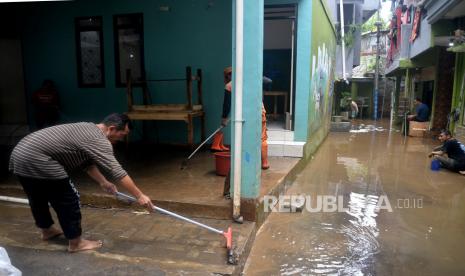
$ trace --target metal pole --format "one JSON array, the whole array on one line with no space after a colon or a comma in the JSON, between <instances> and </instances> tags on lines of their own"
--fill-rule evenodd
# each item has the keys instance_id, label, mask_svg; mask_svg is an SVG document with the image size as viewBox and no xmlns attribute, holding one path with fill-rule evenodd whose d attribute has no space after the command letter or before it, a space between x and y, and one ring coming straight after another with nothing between
<instances>
[{"instance_id":1,"label":"metal pole","mask_svg":"<svg viewBox=\"0 0 465 276\"><path fill-rule=\"evenodd\" d=\"M218 234L223 234L223 231L214 228L209 226L193 220L182 216L164 209L159 207L154 206L154 210L158 211L165 214L176 218L196 225L208 230L214 232ZM118 196L122 198L124 198L132 202L137 202L137 200L133 197L126 194L120 192L116 192L116 196Z\"/></svg>"},{"instance_id":2,"label":"metal pole","mask_svg":"<svg viewBox=\"0 0 465 276\"><path fill-rule=\"evenodd\" d=\"M376 49L377 47L376 56L375 79L373 98L373 99L374 109L373 107L374 112L373 116L374 120L377 120L378 116L378 104L379 84L379 69L380 49L380 24L381 26L379 8L378 6L377 19L376 25L377 29L377 40Z\"/></svg>"},{"instance_id":3,"label":"metal pole","mask_svg":"<svg viewBox=\"0 0 465 276\"><path fill-rule=\"evenodd\" d=\"M206 138L206 140L201 143L194 151L194 152L191 153L187 159L191 159L194 154L208 141L216 134L224 128L224 126L222 125L214 131L210 136Z\"/></svg>"},{"instance_id":4,"label":"metal pole","mask_svg":"<svg viewBox=\"0 0 465 276\"><path fill-rule=\"evenodd\" d=\"M0 196L0 201L5 201L9 202L25 204L29 204L29 203L28 199L19 198L15 197L4 196Z\"/></svg>"},{"instance_id":5,"label":"metal pole","mask_svg":"<svg viewBox=\"0 0 465 276\"><path fill-rule=\"evenodd\" d=\"M344 17L343 0L340 0L340 18L341 38L342 56L343 78L346 82L347 81L346 76L346 65L345 46L345 32L344 27L345 29L344 22Z\"/></svg>"},{"instance_id":6,"label":"metal pole","mask_svg":"<svg viewBox=\"0 0 465 276\"><path fill-rule=\"evenodd\" d=\"M293 98L294 88L293 90L294 82L294 54L295 48L294 50L295 44L294 46L295 32L295 20L292 20L292 29L291 34L292 32L291 45L291 64L290 83L290 101L289 105L290 107L289 111L290 115L290 126L289 130L292 130L293 110ZM287 110L284 110L284 114L286 114Z\"/></svg>"},{"instance_id":7,"label":"metal pole","mask_svg":"<svg viewBox=\"0 0 465 276\"><path fill-rule=\"evenodd\" d=\"M232 174L233 172L233 218L240 218L241 202L241 194L242 172L241 168L242 164L242 144L243 112L242 108L243 94L243 83L244 33L244 0L236 0L235 5L235 45L236 49L234 75L234 86L233 84L235 105L234 123L234 138L233 155L234 163Z\"/></svg>"}]
</instances>

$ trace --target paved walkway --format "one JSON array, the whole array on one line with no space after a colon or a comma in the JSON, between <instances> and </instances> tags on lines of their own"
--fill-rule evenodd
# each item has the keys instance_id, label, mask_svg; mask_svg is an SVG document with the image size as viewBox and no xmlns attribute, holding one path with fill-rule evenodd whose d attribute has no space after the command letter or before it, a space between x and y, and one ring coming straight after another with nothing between
<instances>
[{"instance_id":1,"label":"paved walkway","mask_svg":"<svg viewBox=\"0 0 465 276\"><path fill-rule=\"evenodd\" d=\"M39 232L33 224L32 217L28 206L0 202L0 219L2 223L0 229L0 246L6 248L14 265L26 275L186 275L230 275L239 271L245 260L254 237L254 223L236 224L232 225L234 238L233 242L242 264L234 266L226 264L226 251L224 237L160 214L151 214L128 210L83 208L83 224L84 236L91 239L99 239L104 241L104 247L98 250L71 254L66 252L67 246L67 240L62 237L52 241L40 241ZM232 222L224 220L200 219L200 221L216 228L225 230Z\"/></svg>"}]
</instances>

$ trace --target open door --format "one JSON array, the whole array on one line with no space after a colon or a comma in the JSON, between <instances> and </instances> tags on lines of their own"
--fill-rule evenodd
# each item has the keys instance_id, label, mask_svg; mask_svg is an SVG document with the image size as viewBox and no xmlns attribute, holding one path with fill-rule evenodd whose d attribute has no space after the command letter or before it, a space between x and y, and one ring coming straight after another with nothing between
<instances>
[{"instance_id":1,"label":"open door","mask_svg":"<svg viewBox=\"0 0 465 276\"><path fill-rule=\"evenodd\" d=\"M264 41L263 64L263 72L264 76L271 79L272 83L264 83L263 96L268 120L267 125L269 129L282 129L293 130L294 112L295 84L295 53L296 37L295 33L296 27L296 5L271 5L265 6L264 23Z\"/></svg>"}]
</instances>

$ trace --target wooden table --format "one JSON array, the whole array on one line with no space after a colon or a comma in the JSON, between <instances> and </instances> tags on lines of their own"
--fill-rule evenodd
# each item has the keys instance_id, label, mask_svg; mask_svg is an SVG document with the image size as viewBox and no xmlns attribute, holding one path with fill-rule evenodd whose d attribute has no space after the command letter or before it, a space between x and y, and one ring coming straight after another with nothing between
<instances>
[{"instance_id":1,"label":"wooden table","mask_svg":"<svg viewBox=\"0 0 465 276\"><path fill-rule=\"evenodd\" d=\"M132 105L132 111L126 112L127 116L132 120L153 121L184 121L187 125L187 143L192 150L195 144L194 139L194 127L193 118L199 117L201 121L201 136L202 141L205 140L205 113L201 105L194 105L192 109L188 109L188 105L176 104L167 104L163 105Z\"/></svg>"},{"instance_id":2,"label":"wooden table","mask_svg":"<svg viewBox=\"0 0 465 276\"><path fill-rule=\"evenodd\" d=\"M277 110L277 100L279 96L285 97L284 98L284 108L283 110L284 114L287 112L288 100L287 101L288 96L288 92L286 91L264 91L263 94L264 98L266 96L270 96L274 97L273 113L271 115L275 121L278 115Z\"/></svg>"}]
</instances>

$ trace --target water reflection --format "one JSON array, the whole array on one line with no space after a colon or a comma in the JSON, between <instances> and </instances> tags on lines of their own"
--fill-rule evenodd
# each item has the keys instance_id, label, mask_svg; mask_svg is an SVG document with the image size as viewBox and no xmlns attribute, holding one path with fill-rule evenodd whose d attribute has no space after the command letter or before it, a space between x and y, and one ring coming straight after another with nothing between
<instances>
[{"instance_id":1,"label":"water reflection","mask_svg":"<svg viewBox=\"0 0 465 276\"><path fill-rule=\"evenodd\" d=\"M430 171L427 154L435 145L431 139L420 139L406 138L395 132L372 129L370 133L331 134L319 150L314 159L296 180L296 184L288 191L290 195L306 194L311 196L322 195L343 196L346 212L306 212L295 214L272 213L260 231L246 266L245 275L451 275L465 275L465 252L462 246L465 242L465 187L462 176L441 171L436 173ZM396 208L397 200L414 199L423 198L423 208ZM379 211L377 207L382 198L388 198L393 208L393 212Z\"/></svg>"}]
</instances>

